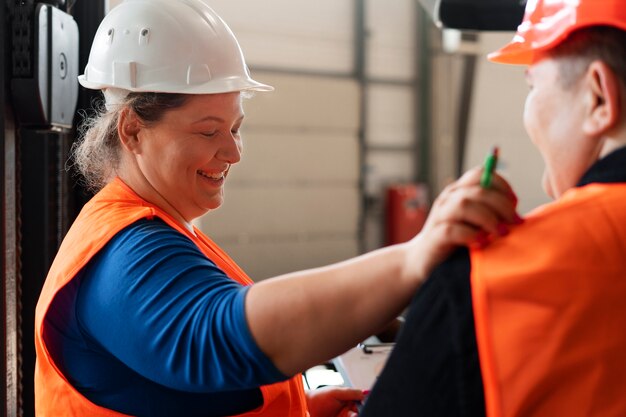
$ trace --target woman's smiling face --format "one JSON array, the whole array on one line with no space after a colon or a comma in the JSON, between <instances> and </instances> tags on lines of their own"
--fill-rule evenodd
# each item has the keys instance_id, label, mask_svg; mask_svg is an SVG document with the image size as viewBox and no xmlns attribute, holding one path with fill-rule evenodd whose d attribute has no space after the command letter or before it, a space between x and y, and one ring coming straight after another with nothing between
<instances>
[{"instance_id":1,"label":"woman's smiling face","mask_svg":"<svg viewBox=\"0 0 626 417\"><path fill-rule=\"evenodd\" d=\"M139 170L153 191L177 212L171 215L190 221L221 205L224 199L224 183L231 166L241 160L242 143L239 131L244 118L240 92L223 94L191 95L183 106L166 112L158 122L142 126L137 133L137 141L140 145L134 153Z\"/></svg>"}]
</instances>

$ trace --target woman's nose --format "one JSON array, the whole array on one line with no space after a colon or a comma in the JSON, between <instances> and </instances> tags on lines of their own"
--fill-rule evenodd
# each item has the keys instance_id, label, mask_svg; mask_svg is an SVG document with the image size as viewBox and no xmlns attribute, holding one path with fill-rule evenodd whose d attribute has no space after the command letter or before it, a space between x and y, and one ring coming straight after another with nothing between
<instances>
[{"instance_id":1,"label":"woman's nose","mask_svg":"<svg viewBox=\"0 0 626 417\"><path fill-rule=\"evenodd\" d=\"M237 135L231 134L225 140L220 149L218 153L218 158L222 160L231 164L235 164L241 160L242 147L242 143L241 138Z\"/></svg>"}]
</instances>

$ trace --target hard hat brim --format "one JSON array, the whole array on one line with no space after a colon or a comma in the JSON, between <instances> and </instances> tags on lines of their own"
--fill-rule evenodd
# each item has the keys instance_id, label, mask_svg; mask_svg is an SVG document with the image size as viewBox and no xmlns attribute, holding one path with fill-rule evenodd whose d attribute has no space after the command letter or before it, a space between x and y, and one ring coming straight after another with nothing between
<instances>
[{"instance_id":1,"label":"hard hat brim","mask_svg":"<svg viewBox=\"0 0 626 417\"><path fill-rule=\"evenodd\" d=\"M180 93L181 94L217 94L242 91L254 91L265 92L274 91L274 87L267 84L261 83L250 78L245 80L238 79L226 80L217 86L213 83L208 83L205 85L183 86L172 86L172 88L163 88L163 85L158 88L150 88L148 85L141 88L129 88L126 86L118 86L105 83L96 83L88 81L84 74L78 77L79 84L88 89L99 90L110 88L122 88L134 92Z\"/></svg>"},{"instance_id":2,"label":"hard hat brim","mask_svg":"<svg viewBox=\"0 0 626 417\"><path fill-rule=\"evenodd\" d=\"M492 62L496 63L514 65L529 65L533 63L537 51L530 48L525 47L520 44L514 43L510 43L502 48L487 55L487 59Z\"/></svg>"}]
</instances>

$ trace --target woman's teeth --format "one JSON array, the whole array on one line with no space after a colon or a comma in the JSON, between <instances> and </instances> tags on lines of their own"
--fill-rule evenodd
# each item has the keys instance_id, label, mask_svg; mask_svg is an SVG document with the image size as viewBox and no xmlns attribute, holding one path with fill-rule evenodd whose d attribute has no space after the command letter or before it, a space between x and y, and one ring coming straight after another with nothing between
<instances>
[{"instance_id":1,"label":"woman's teeth","mask_svg":"<svg viewBox=\"0 0 626 417\"><path fill-rule=\"evenodd\" d=\"M197 172L202 176L213 180L219 180L223 178L224 178L225 172L223 172L211 174L198 170Z\"/></svg>"}]
</instances>

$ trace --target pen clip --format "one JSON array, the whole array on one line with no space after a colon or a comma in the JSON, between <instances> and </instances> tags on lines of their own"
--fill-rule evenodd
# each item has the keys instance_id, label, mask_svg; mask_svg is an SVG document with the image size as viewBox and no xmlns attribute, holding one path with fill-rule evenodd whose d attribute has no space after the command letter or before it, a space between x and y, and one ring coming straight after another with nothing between
<instances>
[{"instance_id":1,"label":"pen clip","mask_svg":"<svg viewBox=\"0 0 626 417\"><path fill-rule=\"evenodd\" d=\"M373 353L371 349L365 344L361 343L359 343L358 346L365 354L369 354Z\"/></svg>"},{"instance_id":2,"label":"pen clip","mask_svg":"<svg viewBox=\"0 0 626 417\"><path fill-rule=\"evenodd\" d=\"M375 344L377 343L371 344L359 343L358 346L365 354L374 354L376 348L385 348L385 347L389 348L393 347L396 343L381 343Z\"/></svg>"}]
</instances>

